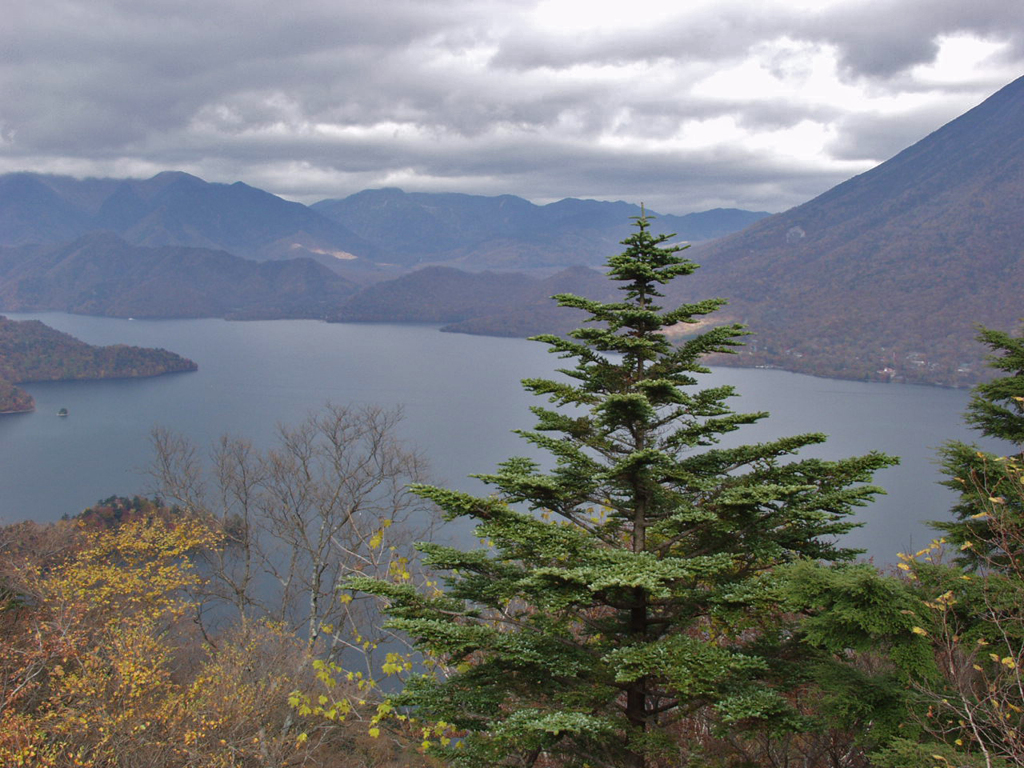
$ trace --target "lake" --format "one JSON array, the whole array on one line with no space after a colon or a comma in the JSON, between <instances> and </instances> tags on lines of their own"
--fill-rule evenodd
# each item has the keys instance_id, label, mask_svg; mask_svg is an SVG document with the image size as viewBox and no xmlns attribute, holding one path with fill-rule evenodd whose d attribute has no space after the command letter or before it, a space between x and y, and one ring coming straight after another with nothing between
<instances>
[{"instance_id":1,"label":"lake","mask_svg":"<svg viewBox=\"0 0 1024 768\"><path fill-rule=\"evenodd\" d=\"M147 492L149 483L143 471L152 459L148 436L153 425L165 426L206 447L226 433L268 446L278 424L295 424L327 402L400 406L404 409L403 436L427 455L439 482L478 492L485 488L467 475L488 472L511 455L531 455L525 442L510 431L534 425L528 408L538 400L521 390L519 379L552 373L559 361L541 344L520 340L440 333L435 326L334 324L306 320L230 322L215 319L138 321L47 313L4 313L13 319L37 319L95 345L120 343L169 349L197 361L200 371L148 379L26 384L37 403L36 413L0 416L0 524L29 519L46 522L78 511L104 497ZM737 411L771 411L771 417L736 434L735 442L759 442L789 434L818 431L831 435L828 443L804 454L835 458L879 450L900 456L902 463L875 476L888 493L857 516L866 525L848 536L847 545L866 548L876 559L891 563L897 552L918 548L933 537L922 521L947 518L953 494L936 483L942 478L934 462L934 449L947 439L978 439L961 422L968 392L917 386L838 381L773 370L719 368L706 381L733 384L741 396L733 401ZM56 417L59 408L68 408L68 418Z\"/></svg>"}]
</instances>

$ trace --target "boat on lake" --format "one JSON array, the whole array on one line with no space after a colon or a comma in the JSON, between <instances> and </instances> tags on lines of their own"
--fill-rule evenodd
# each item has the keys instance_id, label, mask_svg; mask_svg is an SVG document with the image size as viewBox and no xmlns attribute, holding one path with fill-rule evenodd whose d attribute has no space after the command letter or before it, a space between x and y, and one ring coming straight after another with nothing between
<instances>
[{"instance_id":1,"label":"boat on lake","mask_svg":"<svg viewBox=\"0 0 1024 768\"><path fill-rule=\"evenodd\" d=\"M58 417L67 417L68 415L68 410L65 408L61 408L57 413Z\"/></svg>"}]
</instances>

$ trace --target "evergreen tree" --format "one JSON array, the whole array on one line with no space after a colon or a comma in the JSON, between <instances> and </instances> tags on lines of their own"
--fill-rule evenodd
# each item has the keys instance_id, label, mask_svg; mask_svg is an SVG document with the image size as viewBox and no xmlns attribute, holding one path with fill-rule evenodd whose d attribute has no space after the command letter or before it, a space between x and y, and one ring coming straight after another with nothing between
<instances>
[{"instance_id":1,"label":"evergreen tree","mask_svg":"<svg viewBox=\"0 0 1024 768\"><path fill-rule=\"evenodd\" d=\"M792 458L799 449L825 441L822 434L806 434L759 444L723 448L718 438L767 415L735 412L727 404L731 386L698 387L703 355L732 351L746 331L736 324L710 328L674 347L663 332L680 323L696 324L725 303L717 298L664 311L657 303L662 285L697 268L666 235L654 236L641 215L623 253L610 259L608 275L623 291L622 302L603 303L567 294L556 297L561 305L586 311L589 325L564 337L536 337L574 365L560 371L567 380L528 379L523 386L554 405L534 407L537 428L520 434L554 458L550 471L528 458L512 458L484 478L497 492L486 499L436 487L417 487L417 492L437 503L450 518L470 517L491 547L467 552L437 544L420 545L426 562L445 575L446 590L428 595L412 586L358 579L348 585L386 597L391 626L406 631L425 650L447 662L448 674L415 676L390 703L429 721L443 721L464 734L456 743L436 749L456 766L653 766L673 750L672 729L686 719L725 726L799 729L802 725L787 696L796 679L792 644L772 573L776 566L804 558L834 562L855 556L835 539L855 526L847 516L879 490L863 483L894 460L876 453L839 461Z\"/></svg>"},{"instance_id":2,"label":"evergreen tree","mask_svg":"<svg viewBox=\"0 0 1024 768\"><path fill-rule=\"evenodd\" d=\"M965 417L966 422L986 436L1006 441L1009 449L1005 457L981 450L976 445L955 441L948 442L940 452L943 470L950 478L943 483L961 494L953 510L953 521L933 522L934 527L943 531L950 542L962 547L960 561L970 565L989 564L990 557L1000 558L993 548L994 532L990 529L991 517L988 512L993 502L1002 505L1005 514L1012 515L1017 522L1024 525L1024 509L1021 505L1016 471L1008 471L1012 464L1008 459L1020 460L1024 451L1024 340L996 330L981 328L978 339L989 346L993 353L987 358L990 366L1007 374L975 387Z\"/></svg>"},{"instance_id":3,"label":"evergreen tree","mask_svg":"<svg viewBox=\"0 0 1024 768\"><path fill-rule=\"evenodd\" d=\"M864 720L865 743L876 748L871 761L880 768L901 768L908 765L954 765L968 768L1024 766L1024 609L1024 464L1021 456L1024 434L1024 340L984 328L978 338L992 347L991 366L1008 374L976 387L964 419L987 436L1007 440L1014 452L1004 457L982 451L975 445L949 441L941 451L948 486L961 491L950 521L931 524L947 534L915 554L901 554L896 577L879 573L869 565L826 568L804 562L785 569L791 606L803 615L798 635L809 648L825 652L810 669L827 702L873 702L872 720Z\"/></svg>"},{"instance_id":4,"label":"evergreen tree","mask_svg":"<svg viewBox=\"0 0 1024 768\"><path fill-rule=\"evenodd\" d=\"M988 345L994 354L987 357L990 367L1010 374L976 386L965 418L967 422L986 435L1007 441L1019 447L1024 445L1024 340L993 329L981 328L978 340Z\"/></svg>"}]
</instances>

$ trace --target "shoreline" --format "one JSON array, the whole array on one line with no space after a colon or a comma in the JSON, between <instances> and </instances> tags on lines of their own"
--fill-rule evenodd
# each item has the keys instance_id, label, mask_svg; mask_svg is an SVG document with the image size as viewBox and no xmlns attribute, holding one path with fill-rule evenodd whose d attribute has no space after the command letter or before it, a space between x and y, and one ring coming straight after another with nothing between
<instances>
[{"instance_id":1,"label":"shoreline","mask_svg":"<svg viewBox=\"0 0 1024 768\"><path fill-rule=\"evenodd\" d=\"M845 373L826 371L827 365L822 364L811 366L807 360L802 364L796 361L800 359L784 355L746 352L740 350L735 354L713 354L705 361L707 365L751 369L773 369L824 379L932 387L957 390L969 390L986 379L976 373L954 377L952 381L948 376L913 376L917 369L907 369L901 373L885 374L873 365L866 365L862 369ZM397 325L434 326L441 333L452 333L489 338L506 338L527 339L533 334L489 332L451 327L455 323L383 320L336 320L323 317L299 317L289 316L253 318L205 316L127 318L109 315L66 311L65 314L121 320L136 320L144 322L158 322L166 320L221 320L225 322L256 322L307 321L344 325ZM101 378L138 378L193 371L198 368L184 368L144 376L106 377ZM21 315L39 315L63 310L7 311ZM50 379L39 379L34 381L46 381Z\"/></svg>"}]
</instances>

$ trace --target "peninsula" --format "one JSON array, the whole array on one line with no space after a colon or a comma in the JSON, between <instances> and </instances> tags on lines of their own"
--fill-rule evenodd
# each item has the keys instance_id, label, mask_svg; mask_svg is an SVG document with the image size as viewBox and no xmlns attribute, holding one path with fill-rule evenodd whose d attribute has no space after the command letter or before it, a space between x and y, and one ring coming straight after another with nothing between
<instances>
[{"instance_id":1,"label":"peninsula","mask_svg":"<svg viewBox=\"0 0 1024 768\"><path fill-rule=\"evenodd\" d=\"M193 361L166 350L117 345L101 347L88 344L35 320L15 321L0 315L0 414L32 411L35 403L29 394L15 385L20 383L40 381L149 377L168 373L198 370L198 366Z\"/></svg>"}]
</instances>

